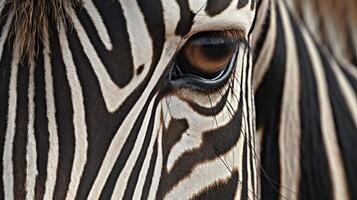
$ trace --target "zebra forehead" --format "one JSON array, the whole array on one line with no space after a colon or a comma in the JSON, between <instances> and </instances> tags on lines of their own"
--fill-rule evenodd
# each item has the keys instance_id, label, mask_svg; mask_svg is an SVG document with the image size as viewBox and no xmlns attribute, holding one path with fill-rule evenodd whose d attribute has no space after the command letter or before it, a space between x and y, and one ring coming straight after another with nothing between
<instances>
[{"instance_id":1,"label":"zebra forehead","mask_svg":"<svg viewBox=\"0 0 357 200\"><path fill-rule=\"evenodd\" d=\"M180 20L174 30L176 35L185 36L193 30L197 32L204 30L223 29L227 26L231 28L239 28L247 26L249 27L252 21L253 16L249 13L255 9L256 0L184 0L158 1L154 4L146 0L141 0L137 3L144 5L149 10L153 8L153 11L157 11L156 6L160 4L168 6L163 8L165 12L174 13L176 7ZM68 15L71 8L86 3L86 1L78 0L10 0L3 2L1 6L7 7L9 14L13 15L13 21L11 25L11 32L15 35L20 50L19 54L27 58L31 58L35 55L36 43L39 39L45 38L49 32L48 27L50 23L68 22L70 19ZM167 23L166 26L173 22L175 15L169 14L166 19ZM157 26L155 22L148 23ZM236 12L242 10L245 12ZM155 20L153 17L149 20ZM166 31L171 30L166 28ZM196 25L198 27L192 27Z\"/></svg>"},{"instance_id":2,"label":"zebra forehead","mask_svg":"<svg viewBox=\"0 0 357 200\"><path fill-rule=\"evenodd\" d=\"M184 37L184 36L188 37L198 32L206 31L230 29L235 29L242 30L247 33L251 27L254 17L256 6L256 0L192 0L178 1L175 0L171 1L167 1L162 4L174 4L178 7L173 6L170 13L175 12L172 10L177 10L177 13L179 20L176 27L166 28L169 34L173 32L177 35ZM174 15L168 15L166 26L170 27L170 24L176 24L176 22L172 23L175 19ZM168 9L164 11L170 10Z\"/></svg>"}]
</instances>

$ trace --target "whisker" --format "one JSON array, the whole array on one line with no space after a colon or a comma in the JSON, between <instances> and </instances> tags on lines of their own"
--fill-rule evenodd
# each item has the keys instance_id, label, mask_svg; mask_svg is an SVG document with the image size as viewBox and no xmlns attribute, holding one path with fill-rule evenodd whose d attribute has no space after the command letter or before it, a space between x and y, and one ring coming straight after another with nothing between
<instances>
[{"instance_id":1,"label":"whisker","mask_svg":"<svg viewBox=\"0 0 357 200\"><path fill-rule=\"evenodd\" d=\"M231 108L232 110L229 110L231 109L227 106L228 113L229 112L231 114L233 121L234 119L234 123L235 123L239 126L241 126L241 121L240 123L237 119L237 115L236 117L232 112L233 109L233 113L234 111L233 107L227 100L227 102ZM257 199L261 199L253 192L255 191L251 191L248 187L248 191ZM243 184L240 180L239 183L240 185L244 185ZM219 90L220 95L222 96L222 92ZM243 135L244 135L246 134L244 132ZM245 139L247 138L244 136ZM249 200L249 197L248 198Z\"/></svg>"},{"instance_id":2,"label":"whisker","mask_svg":"<svg viewBox=\"0 0 357 200\"><path fill-rule=\"evenodd\" d=\"M276 181L270 178L267 174L263 167L261 166L260 161L257 155L257 153L255 147L250 144L252 143L249 143L249 146L253 151L252 150L254 158L257 161L259 169L263 172L264 178L266 178L273 189L281 196L285 199L288 199L284 196L283 196L273 184L277 185L283 189L295 195L297 195L297 193L286 187L280 184ZM232 93L238 101L240 100L237 95L237 93L236 95L233 89L232 92ZM240 83L240 82L238 78L237 79L236 74L234 74L234 77L238 83L239 85ZM249 114L252 114L252 111L250 107L248 105L248 110ZM246 115L243 109L243 120L246 120ZM244 129L243 132L244 137L246 137L246 132ZM231 109L233 109L233 108L229 102L226 102L230 105ZM244 91L242 89L242 94L245 95Z\"/></svg>"}]
</instances>

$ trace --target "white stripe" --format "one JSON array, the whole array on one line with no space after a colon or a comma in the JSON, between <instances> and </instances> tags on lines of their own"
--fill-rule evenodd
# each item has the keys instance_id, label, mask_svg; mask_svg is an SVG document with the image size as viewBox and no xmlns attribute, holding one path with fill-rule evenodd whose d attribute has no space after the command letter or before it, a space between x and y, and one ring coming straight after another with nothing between
<instances>
[{"instance_id":1,"label":"white stripe","mask_svg":"<svg viewBox=\"0 0 357 200\"><path fill-rule=\"evenodd\" d=\"M284 2L280 2L279 8L286 38L285 37L286 49L286 63L284 67L286 66L281 113L280 132L279 141L280 151L281 185L295 192L299 191L299 183L301 170L300 167L300 139L301 135L300 124L299 96L300 92L299 81L300 80L299 73L299 66L296 49L297 49L291 23L289 19L288 11L284 5ZM280 199L287 199L292 200L297 199L297 196L293 193L280 186Z\"/></svg>"},{"instance_id":2,"label":"white stripe","mask_svg":"<svg viewBox=\"0 0 357 200\"><path fill-rule=\"evenodd\" d=\"M250 9L250 6L246 6L238 10L237 9L237 2L236 0L230 4L224 11L213 17L211 17L203 10L199 14L195 15L194 19L195 23L194 23L188 36L200 32L218 30L229 30L234 29L243 31L245 34L245 36L248 36L249 31L252 27L255 16L255 12ZM204 9L204 1L200 6L197 2L193 3L194 0L190 0L190 5L195 12L200 9Z\"/></svg>"},{"instance_id":3,"label":"white stripe","mask_svg":"<svg viewBox=\"0 0 357 200\"><path fill-rule=\"evenodd\" d=\"M56 113L53 83L52 68L51 64L50 55L49 42L47 37L44 43L44 48L43 52L44 58L45 87L46 95L46 103L48 124L49 138L49 143L48 158L47 169L46 186L44 195L44 199L53 199L53 195L55 187L59 156L59 140L58 135L56 118L55 113Z\"/></svg>"},{"instance_id":4,"label":"white stripe","mask_svg":"<svg viewBox=\"0 0 357 200\"><path fill-rule=\"evenodd\" d=\"M191 11L196 14L205 14L204 12L207 4L207 0L189 0L189 5L190 11Z\"/></svg>"},{"instance_id":5,"label":"white stripe","mask_svg":"<svg viewBox=\"0 0 357 200\"><path fill-rule=\"evenodd\" d=\"M255 158L253 157L251 157L253 149L249 146L252 142L248 140L247 141L247 170L247 175L248 193L248 199L252 199L254 200L256 196L256 193L253 193L253 184L257 183L255 182L257 181L253 180L251 174L254 172L250 170L252 166L254 171L254 160L253 163L253 167L251 164L250 160Z\"/></svg>"},{"instance_id":6,"label":"white stripe","mask_svg":"<svg viewBox=\"0 0 357 200\"><path fill-rule=\"evenodd\" d=\"M222 111L215 116L205 116L201 115L193 110L187 103L176 96L171 96L168 108L171 114L171 118L178 119L186 119L188 123L188 128L179 140L172 147L169 152L167 160L167 164L165 167L168 172L170 172L178 159L186 152L196 150L200 147L203 142L203 134L208 131L212 130L212 125L220 127L226 125L231 122L232 118L232 114L230 113L235 113L238 107L239 99L235 98L233 94L229 94L228 98L227 98L231 105L226 105L222 110Z\"/></svg>"},{"instance_id":7,"label":"white stripe","mask_svg":"<svg viewBox=\"0 0 357 200\"><path fill-rule=\"evenodd\" d=\"M66 71L68 79L71 92L71 96L73 109L73 119L75 138L75 142L74 157L70 180L69 188L66 195L66 199L70 200L75 198L77 191L87 158L87 151L88 147L87 136L87 128L85 118L85 114L83 94L79 79L77 74L76 67L73 60L73 56L71 52L66 34L62 28L59 35L60 39L61 50L63 55L63 60L66 67Z\"/></svg>"},{"instance_id":8,"label":"white stripe","mask_svg":"<svg viewBox=\"0 0 357 200\"><path fill-rule=\"evenodd\" d=\"M279 4L279 8L284 29L286 43L287 45L286 66L283 94L281 116L279 141L280 151L281 185L285 187L280 187L280 192L281 196L280 199L291 199L293 200L298 198L296 194L290 191L298 192L299 188L300 172L301 172L300 165L300 139L301 135L299 102L300 90L299 62L297 56L295 40L289 15L287 10L283 3ZM294 176L294 180L290 178ZM284 189L289 187L289 190Z\"/></svg>"},{"instance_id":9,"label":"white stripe","mask_svg":"<svg viewBox=\"0 0 357 200\"><path fill-rule=\"evenodd\" d=\"M168 200L177 199L191 199L192 197L208 187L211 186L220 181L224 181L232 177L231 171L237 170L238 165L241 169L243 165L242 161L243 157L243 143L244 139L240 139L237 143L230 151L225 154L220 156L213 160L198 164L192 171L189 175L178 182L166 196L163 198ZM234 168L232 166L228 169L221 159L227 160L227 163L232 163L232 154L235 147L235 153L238 154L239 161ZM243 177L239 177L240 182L237 184L240 192L242 188L241 182ZM238 195L239 191L235 194Z\"/></svg>"},{"instance_id":10,"label":"white stripe","mask_svg":"<svg viewBox=\"0 0 357 200\"><path fill-rule=\"evenodd\" d=\"M112 140L98 174L90 192L88 198L91 199L98 199L100 194L113 167L120 152L121 152L122 148L130 133L130 131L133 127L135 122L143 108L148 97L150 92L148 89L152 89L152 83L147 90L145 90L143 94L137 102L134 107L127 116L128 116L124 121Z\"/></svg>"},{"instance_id":11,"label":"white stripe","mask_svg":"<svg viewBox=\"0 0 357 200\"><path fill-rule=\"evenodd\" d=\"M90 1L85 1L83 5L87 12L89 16L92 20L100 38L107 50L111 51L113 47L111 41L111 40L106 27L100 15L100 14L94 4L93 1L89 0Z\"/></svg>"},{"instance_id":12,"label":"white stripe","mask_svg":"<svg viewBox=\"0 0 357 200\"><path fill-rule=\"evenodd\" d=\"M167 58L162 60L158 65L150 82L140 98L127 116L129 116L124 120L123 124L119 129L115 135L106 154L105 158L103 162L100 170L89 194L89 199L98 199L101 191L104 186L105 182L108 177L123 146L130 132L135 122L136 121L132 119L137 119L145 103L148 98L150 93L157 82L163 70L166 66L161 62L167 63L169 58L168 56Z\"/></svg>"},{"instance_id":13,"label":"white stripe","mask_svg":"<svg viewBox=\"0 0 357 200\"><path fill-rule=\"evenodd\" d=\"M272 1L261 1L259 11L256 16L256 21L252 34L253 37L251 38L252 43L252 47L253 49L255 48L258 41L261 37L261 32L262 34L264 24L266 20L267 14L270 8L270 4L274 2Z\"/></svg>"},{"instance_id":14,"label":"white stripe","mask_svg":"<svg viewBox=\"0 0 357 200\"><path fill-rule=\"evenodd\" d=\"M158 149L157 158L155 164L154 173L152 179L152 184L151 184L149 192L148 197L149 200L154 199L156 199L156 196L158 188L160 181L161 176L163 167L163 161L162 142L162 132L159 132L158 137Z\"/></svg>"},{"instance_id":15,"label":"white stripe","mask_svg":"<svg viewBox=\"0 0 357 200\"><path fill-rule=\"evenodd\" d=\"M13 145L15 134L16 119L17 103L17 76L18 72L19 56L17 52L18 47L15 43L14 47L13 52L14 57L11 64L11 72L9 88L9 97L8 118L6 131L5 135L5 139L3 157L3 167L4 171L3 175L4 191L4 195L5 199L14 199L13 189L14 185L13 166Z\"/></svg>"},{"instance_id":16,"label":"white stripe","mask_svg":"<svg viewBox=\"0 0 357 200\"><path fill-rule=\"evenodd\" d=\"M237 100L236 107L232 108L231 107L231 112L234 113L238 113L238 110L240 102L242 103L242 113L241 128L240 132L241 134L241 138L240 138L236 148L235 154L239 153L237 154L239 155L235 157L238 158L239 163L238 164L234 163L235 164L234 168L238 168L239 175L240 175L238 179L240 181L237 185L237 190L236 194L235 199L240 199L241 196L243 191L242 188L243 178L243 166L246 164L247 169L247 172L249 172L249 162L248 155L247 156L247 161L248 163L243 163L244 142L247 142L247 145L249 145L248 136L247 134L249 134L248 130L247 107L247 102L245 98L246 94L245 95L246 88L247 74L247 70L245 64L246 62L247 64L247 54L249 50L244 48L241 48L240 52L242 52L243 56L242 58L237 60L238 64L243 63L242 66L236 66L242 68L240 80L236 80L235 85L241 87L241 89L243 96L240 96ZM250 176L248 174L247 186L245 187L248 187L248 191L251 191L252 188L249 182L249 178ZM242 80L242 82L241 83L238 81ZM248 151L247 151L247 155L250 152ZM250 197L249 194L248 192L248 197ZM236 161L237 159L233 160ZM234 147L233 150L235 150Z\"/></svg>"},{"instance_id":17,"label":"white stripe","mask_svg":"<svg viewBox=\"0 0 357 200\"><path fill-rule=\"evenodd\" d=\"M0 13L1 13L5 5L5 0L0 0Z\"/></svg>"},{"instance_id":18,"label":"white stripe","mask_svg":"<svg viewBox=\"0 0 357 200\"><path fill-rule=\"evenodd\" d=\"M245 69L242 65L244 58L244 51L240 50L237 60L239 61L236 68L236 72L237 78L233 79L235 87L235 94L229 93L227 100L230 104L226 104L222 110L214 116L204 116L198 113L189 106L186 101L182 100L176 96L168 97L170 102L168 106L168 111L169 109L172 118L179 119L186 119L188 123L188 128L177 143L171 148L168 156L167 161L166 169L170 172L176 161L178 159L186 152L191 151L200 147L203 141L202 134L207 131L212 130L212 125L220 127L228 124L232 119L232 113L236 113L239 103L239 95L241 91L240 85L239 81L240 77L244 76ZM209 108L212 107L211 102L215 99L211 99L212 101L206 100L208 95L204 95L205 103L200 105L201 106ZM199 95L195 93L194 98L195 104L202 100ZM217 102L221 99L221 95L217 94ZM187 95L192 96L192 91L189 90ZM226 91L220 91L219 93L224 94ZM178 95L183 97L183 92ZM228 84L225 89L229 89ZM213 95L209 96L213 98ZM246 124L241 126L245 126Z\"/></svg>"},{"instance_id":19,"label":"white stripe","mask_svg":"<svg viewBox=\"0 0 357 200\"><path fill-rule=\"evenodd\" d=\"M338 139L336 135L336 131L334 122L333 113L329 99L329 95L327 83L324 70L316 48L311 38L311 37L305 29L302 29L303 36L311 59L314 73L316 80L317 85L318 99L320 103L320 121L322 130L323 140L325 146L327 159L329 163L329 167L332 181L333 185L334 194L334 199L348 199L349 195L348 190L347 192L346 175L344 169L342 158L342 154L339 148L339 144Z\"/></svg>"},{"instance_id":20,"label":"white stripe","mask_svg":"<svg viewBox=\"0 0 357 200\"><path fill-rule=\"evenodd\" d=\"M126 25L129 36L134 66L134 73L140 65L146 65L142 74L147 74L150 68L152 58L153 50L153 44L145 22L144 17L136 1L119 0L121 4L123 11L124 16L126 20Z\"/></svg>"},{"instance_id":21,"label":"white stripe","mask_svg":"<svg viewBox=\"0 0 357 200\"><path fill-rule=\"evenodd\" d=\"M249 65L248 77L247 79L248 83L247 84L248 88L247 90L248 94L245 94L248 96L247 101L248 107L249 117L247 120L249 123L250 127L250 132L247 132L249 138L251 139L247 141L247 148L248 148L247 152L248 156L247 155L248 169L248 182L250 187L247 189L251 191L248 195L249 199L255 199L255 192L253 195L253 188L257 188L256 171L255 146L255 131L256 127L255 120L256 118L255 113L254 94L252 86L253 67L253 63L251 54L250 53L245 57L247 57ZM250 176L250 175L254 173L254 177ZM249 161L252 160L252 163ZM250 170L253 169L253 171Z\"/></svg>"},{"instance_id":22,"label":"white stripe","mask_svg":"<svg viewBox=\"0 0 357 200\"><path fill-rule=\"evenodd\" d=\"M142 170L141 170L137 181L137 185L134 192L133 199L141 199L142 197L142 193L149 167L150 167L150 162L152 158L153 154L153 146L157 140L159 138L157 137L153 137L149 145L148 151L143 164L142 166ZM161 134L162 130L162 126L159 126L158 134ZM153 177L149 177L150 180Z\"/></svg>"},{"instance_id":23,"label":"white stripe","mask_svg":"<svg viewBox=\"0 0 357 200\"><path fill-rule=\"evenodd\" d=\"M115 112L119 107L144 79L148 75L144 73L141 73L140 76L136 76L127 86L123 88L119 88L119 86L114 83L105 67L101 61L95 49L91 43L85 30L77 17L74 13L73 9L70 9L70 14L74 27L78 33L79 38L81 43L83 47L83 50L87 56L92 67L98 79L101 88L102 94L106 104L106 106L109 112ZM142 27L143 29L146 27Z\"/></svg>"},{"instance_id":24,"label":"white stripe","mask_svg":"<svg viewBox=\"0 0 357 200\"><path fill-rule=\"evenodd\" d=\"M357 79L357 67L349 62L343 59L340 59L338 60L340 64L341 62L341 67L345 69L344 70L355 79Z\"/></svg>"},{"instance_id":25,"label":"white stripe","mask_svg":"<svg viewBox=\"0 0 357 200\"><path fill-rule=\"evenodd\" d=\"M156 95L151 101L146 114L144 120L142 124L134 146L128 159L125 161L126 163L123 169L116 182L116 186L115 186L112 198L114 200L123 198L125 190L126 190L129 178L136 163L139 155L142 148L145 137L146 137L147 131L151 117L151 111L153 110L153 106L156 98ZM154 112L155 117L154 126L151 139L149 148L153 145L156 138L156 134L158 133L158 127L160 124L160 107L157 107L155 114Z\"/></svg>"},{"instance_id":26,"label":"white stripe","mask_svg":"<svg viewBox=\"0 0 357 200\"><path fill-rule=\"evenodd\" d=\"M5 6L8 2L9 1L4 0L0 0L0 14L2 14L2 12ZM12 16L12 13L11 14ZM1 55L1 54L0 53L0 55Z\"/></svg>"},{"instance_id":27,"label":"white stripe","mask_svg":"<svg viewBox=\"0 0 357 200\"><path fill-rule=\"evenodd\" d=\"M37 159L36 142L34 133L35 109L35 104L34 100L35 94L34 72L35 64L32 60L29 70L29 82L28 95L29 105L28 116L29 120L28 125L28 138L26 160L27 160L26 177L26 199L31 200L29 199L34 199L35 190L36 178L38 174L37 167Z\"/></svg>"},{"instance_id":28,"label":"white stripe","mask_svg":"<svg viewBox=\"0 0 357 200\"><path fill-rule=\"evenodd\" d=\"M277 35L276 14L276 8L274 4L274 1L271 1L270 6L271 7L270 14L270 23L268 32L264 43L262 49L259 53L259 56L255 64L254 71L254 76L253 87L256 92L258 88L263 80L264 77L270 66L270 62L272 59L274 52L275 44Z\"/></svg>"},{"instance_id":29,"label":"white stripe","mask_svg":"<svg viewBox=\"0 0 357 200\"><path fill-rule=\"evenodd\" d=\"M150 94L163 72L172 57L172 54L168 54L162 57L157 66L151 79L145 90L133 108L127 116L122 125L117 132L110 145L103 162L96 179L90 192L88 198L91 199L98 199L101 192L107 179L124 144L129 134L128 130L131 130L135 122L133 119L137 119L139 114L143 107ZM126 89L122 89L124 90L119 90L120 94L118 93L117 101L123 101L123 94L129 94L125 93ZM175 42L170 40L165 43L164 48L165 49L169 48L168 44L176 43L180 38L174 38ZM98 68L98 65L94 65L94 69ZM83 42L86 42L83 37Z\"/></svg>"},{"instance_id":30,"label":"white stripe","mask_svg":"<svg viewBox=\"0 0 357 200\"><path fill-rule=\"evenodd\" d=\"M3 52L5 41L6 43L6 40L10 30L10 27L12 20L13 15L11 13L8 17L8 18L5 25L4 25L0 38L0 55L1 57Z\"/></svg>"},{"instance_id":31,"label":"white stripe","mask_svg":"<svg viewBox=\"0 0 357 200\"><path fill-rule=\"evenodd\" d=\"M336 62L332 57L329 61L330 61L332 69L333 70L339 84L339 88L340 88L351 114L355 125L357 128L357 99L356 94L350 83L344 75L342 71Z\"/></svg>"}]
</instances>

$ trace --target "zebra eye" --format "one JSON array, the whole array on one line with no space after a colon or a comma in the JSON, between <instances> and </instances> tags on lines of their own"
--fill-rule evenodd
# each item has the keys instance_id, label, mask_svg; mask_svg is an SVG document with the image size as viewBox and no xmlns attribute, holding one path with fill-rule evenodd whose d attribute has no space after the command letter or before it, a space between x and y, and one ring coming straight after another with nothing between
<instances>
[{"instance_id":1,"label":"zebra eye","mask_svg":"<svg viewBox=\"0 0 357 200\"><path fill-rule=\"evenodd\" d=\"M240 32L234 31L219 31L217 32L205 32L197 34L190 38L177 55L172 67L171 80L188 85L198 87L201 89L211 89L223 85L227 80L229 78L235 64L237 49L242 36Z\"/></svg>"}]
</instances>

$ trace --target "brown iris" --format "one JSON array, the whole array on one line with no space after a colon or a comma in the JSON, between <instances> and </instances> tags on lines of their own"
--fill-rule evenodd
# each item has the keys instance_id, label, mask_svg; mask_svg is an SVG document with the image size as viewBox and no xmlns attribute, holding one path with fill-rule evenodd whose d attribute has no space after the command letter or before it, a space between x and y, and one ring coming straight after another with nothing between
<instances>
[{"instance_id":1,"label":"brown iris","mask_svg":"<svg viewBox=\"0 0 357 200\"><path fill-rule=\"evenodd\" d=\"M211 77L222 71L228 65L236 51L239 39L241 39L242 35L240 32L234 31L219 31L217 32L208 32L200 33L194 36L188 41L179 54L177 60L181 68L184 66L185 67L184 71L207 78Z\"/></svg>"},{"instance_id":2,"label":"brown iris","mask_svg":"<svg viewBox=\"0 0 357 200\"><path fill-rule=\"evenodd\" d=\"M206 45L192 44L188 44L184 50L184 55L190 65L196 70L202 73L209 74L213 74L218 72L222 70L229 62L231 57L234 50L231 48L224 45Z\"/></svg>"}]
</instances>

